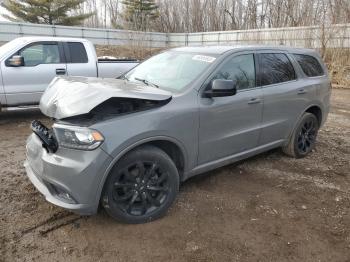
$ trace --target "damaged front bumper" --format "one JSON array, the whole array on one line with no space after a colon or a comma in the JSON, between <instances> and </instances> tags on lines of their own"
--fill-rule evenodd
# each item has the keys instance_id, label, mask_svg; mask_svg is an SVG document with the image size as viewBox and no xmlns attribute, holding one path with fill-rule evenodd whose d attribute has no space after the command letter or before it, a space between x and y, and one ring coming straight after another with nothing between
<instances>
[{"instance_id":1,"label":"damaged front bumper","mask_svg":"<svg viewBox=\"0 0 350 262\"><path fill-rule=\"evenodd\" d=\"M44 195L45 199L49 202L53 204L74 212L76 212L82 215L89 215L95 213L96 208L92 205L86 204L68 203L58 197L57 198L57 194L54 195L48 188L48 187L43 181L38 178L39 177L33 170L30 165L28 160L26 160L24 164L24 165L28 178L41 194Z\"/></svg>"},{"instance_id":2,"label":"damaged front bumper","mask_svg":"<svg viewBox=\"0 0 350 262\"><path fill-rule=\"evenodd\" d=\"M102 177L108 166L112 160L110 156L101 149L97 149L92 151L86 151L70 149L59 147L55 153L47 149L38 135L33 133L28 139L26 147L27 159L24 164L26 171L28 177L33 184L45 197L47 201L66 209L73 211L82 215L88 215L96 213L99 203L99 189Z\"/></svg>"}]
</instances>

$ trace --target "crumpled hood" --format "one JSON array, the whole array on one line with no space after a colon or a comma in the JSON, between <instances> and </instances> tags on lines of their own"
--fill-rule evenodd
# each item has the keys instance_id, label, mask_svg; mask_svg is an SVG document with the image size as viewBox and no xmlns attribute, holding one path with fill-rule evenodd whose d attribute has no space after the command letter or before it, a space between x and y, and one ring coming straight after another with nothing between
<instances>
[{"instance_id":1,"label":"crumpled hood","mask_svg":"<svg viewBox=\"0 0 350 262\"><path fill-rule=\"evenodd\" d=\"M56 119L60 119L88 113L94 108L105 101L111 98L131 98L158 101L166 100L172 97L170 92L154 87L118 79L99 78L87 77L56 77L50 84L44 93L40 101L40 109L43 114Z\"/></svg>"}]
</instances>

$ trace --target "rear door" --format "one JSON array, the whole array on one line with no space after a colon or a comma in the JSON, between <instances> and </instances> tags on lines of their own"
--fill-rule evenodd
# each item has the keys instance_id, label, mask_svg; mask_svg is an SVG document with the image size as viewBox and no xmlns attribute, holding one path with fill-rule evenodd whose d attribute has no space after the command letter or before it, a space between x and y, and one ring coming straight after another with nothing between
<instances>
[{"instance_id":1,"label":"rear door","mask_svg":"<svg viewBox=\"0 0 350 262\"><path fill-rule=\"evenodd\" d=\"M64 75L66 71L66 66L63 55L63 50L59 42L48 41L50 42L37 42L29 44L8 58L2 66L3 83L6 96L7 104L11 106L26 104L38 104L41 96L49 84L56 75ZM10 67L7 62L13 55L21 55L24 59L24 66L18 67Z\"/></svg>"},{"instance_id":2,"label":"rear door","mask_svg":"<svg viewBox=\"0 0 350 262\"><path fill-rule=\"evenodd\" d=\"M299 68L295 64L293 57L288 53L272 50L270 51L262 51L258 53L259 69L259 76L258 81L262 88L264 98L264 102L262 124L263 127L259 144L264 145L271 143L281 142L288 137L298 118L305 108L310 100L314 95L315 90L313 86L305 86L304 81L301 80Z\"/></svg>"},{"instance_id":3,"label":"rear door","mask_svg":"<svg viewBox=\"0 0 350 262\"><path fill-rule=\"evenodd\" d=\"M81 42L65 42L64 45L64 49L67 61L67 74L70 76L80 76L93 77L97 77L97 60L95 57L89 56L86 47L94 48L91 46L86 46Z\"/></svg>"},{"instance_id":4,"label":"rear door","mask_svg":"<svg viewBox=\"0 0 350 262\"><path fill-rule=\"evenodd\" d=\"M199 147L198 163L202 164L224 158L257 147L261 127L262 107L262 91L256 84L255 61L253 53L240 53L233 55L224 61L220 67L211 75L205 84L204 91L214 79L228 79L235 80L237 84L237 94L232 96L208 98L202 96L199 98L200 110Z\"/></svg>"}]
</instances>

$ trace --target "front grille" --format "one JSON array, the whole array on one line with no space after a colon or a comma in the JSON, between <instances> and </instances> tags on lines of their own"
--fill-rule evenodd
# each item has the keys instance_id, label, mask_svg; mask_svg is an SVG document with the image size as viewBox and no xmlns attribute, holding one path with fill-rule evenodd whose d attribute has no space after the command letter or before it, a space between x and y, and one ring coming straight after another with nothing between
<instances>
[{"instance_id":1,"label":"front grille","mask_svg":"<svg viewBox=\"0 0 350 262\"><path fill-rule=\"evenodd\" d=\"M53 133L53 130L48 128L39 121L38 120L34 120L33 122L32 120L31 127L32 131L37 135L42 142L42 146L49 152L55 153L56 152L58 148L58 144L56 139Z\"/></svg>"}]
</instances>

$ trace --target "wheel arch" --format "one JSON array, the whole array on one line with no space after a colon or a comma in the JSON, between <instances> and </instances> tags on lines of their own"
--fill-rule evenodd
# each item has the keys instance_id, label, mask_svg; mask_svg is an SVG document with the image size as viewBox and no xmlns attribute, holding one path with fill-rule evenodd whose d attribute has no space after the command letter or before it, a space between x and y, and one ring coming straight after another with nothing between
<instances>
[{"instance_id":1,"label":"wheel arch","mask_svg":"<svg viewBox=\"0 0 350 262\"><path fill-rule=\"evenodd\" d=\"M311 105L313 106L309 106L303 113L307 113L305 112L311 113L315 115L318 121L320 127L323 121L323 115L321 107L320 107L317 105Z\"/></svg>"},{"instance_id":2,"label":"wheel arch","mask_svg":"<svg viewBox=\"0 0 350 262\"><path fill-rule=\"evenodd\" d=\"M311 104L302 111L298 117L291 130L286 141L290 141L289 140L293 133L296 128L297 128L300 121L304 113L311 113L315 115L319 123L319 126L321 126L323 119L323 114L321 106L320 106L316 104Z\"/></svg>"},{"instance_id":3,"label":"wheel arch","mask_svg":"<svg viewBox=\"0 0 350 262\"><path fill-rule=\"evenodd\" d=\"M104 185L111 170L116 163L124 156L128 153L140 147L147 145L151 145L159 148L165 152L174 162L178 170L181 182L184 178L184 174L186 169L187 162L186 160L187 158L187 153L185 147L179 141L174 138L165 136L156 136L158 137L153 137L141 140L128 146L121 151L113 159L104 173L102 178L100 182L96 198L98 204L99 203Z\"/></svg>"}]
</instances>

